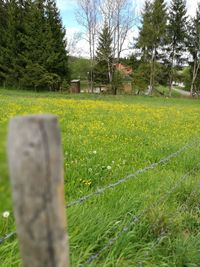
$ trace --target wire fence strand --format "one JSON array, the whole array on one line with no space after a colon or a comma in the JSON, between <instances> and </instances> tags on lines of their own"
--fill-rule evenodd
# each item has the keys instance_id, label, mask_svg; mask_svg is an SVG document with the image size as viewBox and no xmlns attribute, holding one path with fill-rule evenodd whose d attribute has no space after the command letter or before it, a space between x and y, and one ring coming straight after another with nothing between
<instances>
[{"instance_id":1,"label":"wire fence strand","mask_svg":"<svg viewBox=\"0 0 200 267\"><path fill-rule=\"evenodd\" d=\"M160 165L162 165L166 163L173 158L174 158L184 151L195 145L200 143L200 140L196 141L195 141L184 146L175 152L162 159L157 162L138 170L134 173L130 174L114 183L108 185L108 186L98 189L95 191L87 195L83 196L78 199L74 201L73 201L66 206L66 208L70 208L71 207L82 203L93 197L93 196L101 194L110 189L112 189L126 182L130 179L132 178L136 178L139 174L145 173L147 171L154 169Z\"/></svg>"},{"instance_id":2,"label":"wire fence strand","mask_svg":"<svg viewBox=\"0 0 200 267\"><path fill-rule=\"evenodd\" d=\"M4 237L0 238L0 244L1 244L12 237L16 235L16 234L15 230L14 232L12 232L8 234Z\"/></svg>"},{"instance_id":3,"label":"wire fence strand","mask_svg":"<svg viewBox=\"0 0 200 267\"><path fill-rule=\"evenodd\" d=\"M156 240L155 242L151 244L151 248L147 251L145 255L146 257L150 256L155 249L160 243L161 241L162 243L166 236L167 235L161 234ZM193 185L193 188L189 196L186 200L185 205L188 204L191 199L195 191L200 188L200 183L198 180L197 184L196 182L194 187ZM172 217L170 217L171 221L173 218L174 220L180 211L181 213L182 207L183 206L181 206L179 207L178 207ZM143 263L141 262L140 262L141 264Z\"/></svg>"},{"instance_id":4,"label":"wire fence strand","mask_svg":"<svg viewBox=\"0 0 200 267\"><path fill-rule=\"evenodd\" d=\"M90 256L86 261L84 264L79 265L79 267L83 267L87 266L103 254L103 252L110 248L123 234L129 232L130 228L140 222L140 220L144 214L163 202L165 202L171 194L173 194L176 190L183 182L185 180L197 169L199 168L199 163L198 165L194 167L180 178L173 188L165 194L158 200L156 200L153 204L149 206L145 209L138 215L137 216L133 216L131 220L128 225L123 228L121 232L116 235L116 237L110 239L106 245L100 250L95 254Z\"/></svg>"},{"instance_id":5,"label":"wire fence strand","mask_svg":"<svg viewBox=\"0 0 200 267\"><path fill-rule=\"evenodd\" d=\"M163 158L157 162L138 170L134 173L130 174L114 183L102 188L98 189L95 191L87 195L83 196L78 199L74 201L73 201L66 206L66 208L70 208L71 207L82 203L93 197L93 196L101 194L108 190L116 187L126 182L131 178L135 178L140 174L144 173L147 171L155 168L166 163L173 158L174 158L180 154L181 153L194 146L195 145L200 143L200 140L196 140L198 141L194 141L180 148L180 149L164 158ZM13 236L16 235L16 231L14 232L8 233L5 237L1 237L0 240L0 244L4 243L7 240Z\"/></svg>"}]
</instances>

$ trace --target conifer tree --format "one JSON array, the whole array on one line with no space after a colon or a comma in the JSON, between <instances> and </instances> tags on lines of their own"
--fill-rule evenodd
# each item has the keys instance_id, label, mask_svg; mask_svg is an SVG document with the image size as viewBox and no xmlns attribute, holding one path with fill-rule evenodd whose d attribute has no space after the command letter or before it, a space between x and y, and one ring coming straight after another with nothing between
<instances>
[{"instance_id":1,"label":"conifer tree","mask_svg":"<svg viewBox=\"0 0 200 267\"><path fill-rule=\"evenodd\" d=\"M64 79L69 80L68 59L65 40L65 31L63 28L58 9L57 9L55 0L0 0L0 83L20 87L20 86L32 88L48 88L51 90L58 90L61 84Z\"/></svg>"},{"instance_id":2,"label":"conifer tree","mask_svg":"<svg viewBox=\"0 0 200 267\"><path fill-rule=\"evenodd\" d=\"M5 2L2 0L0 0L0 37L1 35L0 40L0 85L4 84L4 83L6 79L5 59L5 54L6 40L5 35L6 37L7 23L7 15Z\"/></svg>"},{"instance_id":3,"label":"conifer tree","mask_svg":"<svg viewBox=\"0 0 200 267\"><path fill-rule=\"evenodd\" d=\"M96 57L97 65L95 69L95 81L96 79L104 83L110 83L112 82L113 72L113 64L112 45L112 39L110 31L108 26L105 22L102 32L100 34L99 38L98 45L96 53Z\"/></svg>"},{"instance_id":4,"label":"conifer tree","mask_svg":"<svg viewBox=\"0 0 200 267\"><path fill-rule=\"evenodd\" d=\"M198 81L198 77L200 77L200 4L199 2L198 5L196 12L196 16L195 17L191 19L191 22L188 28L188 32L187 45L189 51L192 57L192 63L191 61L192 71L192 75L190 91L191 96L192 96L194 91L199 87L198 90L200 90L200 78Z\"/></svg>"},{"instance_id":5,"label":"conifer tree","mask_svg":"<svg viewBox=\"0 0 200 267\"><path fill-rule=\"evenodd\" d=\"M45 14L45 4L44 0L37 0L33 2L29 1L27 8L26 15L26 21L24 29L23 43L24 49L22 53L22 57L24 61L23 63L24 67L24 74L21 79L21 83L23 87L24 86L36 89L39 87L44 87L47 85L45 82L44 76L46 76L48 72L46 65L48 61L48 57L50 52L48 48L48 45L51 41L48 30Z\"/></svg>"},{"instance_id":6,"label":"conifer tree","mask_svg":"<svg viewBox=\"0 0 200 267\"><path fill-rule=\"evenodd\" d=\"M68 61L68 57L66 49L66 41L65 36L66 32L62 25L62 22L60 16L55 0L47 0L46 9L47 20L47 24L50 28L51 34L51 57L49 57L49 61L48 62L49 66L47 66L49 71L53 73L59 73L60 76L63 80L68 74L69 76Z\"/></svg>"},{"instance_id":7,"label":"conifer tree","mask_svg":"<svg viewBox=\"0 0 200 267\"><path fill-rule=\"evenodd\" d=\"M150 75L149 90L149 94L153 93L155 84L156 64L156 60L159 59L160 54L159 50L164 44L166 34L167 16L166 5L164 0L154 0L152 4L148 1L145 2L145 6L143 14L143 24L139 34L139 39L138 46L145 51L145 59L148 59L150 64ZM150 55L150 60L149 58Z\"/></svg>"},{"instance_id":8,"label":"conifer tree","mask_svg":"<svg viewBox=\"0 0 200 267\"><path fill-rule=\"evenodd\" d=\"M4 78L4 84L7 85L12 85L17 82L16 81L15 65L16 57L16 27L16 23L17 19L15 18L17 11L17 4L15 0L6 0L8 1L4 1L4 6L3 4L4 11L4 15L6 15L6 20L3 21L6 22L2 25L1 23L2 39L2 44L0 53L1 63L1 68Z\"/></svg>"},{"instance_id":9,"label":"conifer tree","mask_svg":"<svg viewBox=\"0 0 200 267\"><path fill-rule=\"evenodd\" d=\"M167 29L168 46L167 47L167 56L169 53L169 70L170 68L169 75L169 94L171 97L173 79L174 77L174 70L175 66L181 64L181 59L183 54L185 50L185 42L187 30L187 11L186 4L185 0L172 0L171 3L169 15L169 23Z\"/></svg>"},{"instance_id":10,"label":"conifer tree","mask_svg":"<svg viewBox=\"0 0 200 267\"><path fill-rule=\"evenodd\" d=\"M142 12L141 27L139 27L139 36L137 45L141 50L142 53L141 54L142 61L147 63L150 59L150 57L152 46L153 40L151 39L153 35L152 18L152 3L148 0L146 0L144 6L144 8Z\"/></svg>"}]
</instances>

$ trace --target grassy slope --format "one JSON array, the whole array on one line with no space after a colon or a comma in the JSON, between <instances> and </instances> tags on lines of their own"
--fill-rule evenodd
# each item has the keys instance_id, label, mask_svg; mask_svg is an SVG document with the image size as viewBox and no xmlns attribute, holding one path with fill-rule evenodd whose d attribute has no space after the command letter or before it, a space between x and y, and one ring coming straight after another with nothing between
<instances>
[{"instance_id":1,"label":"grassy slope","mask_svg":"<svg viewBox=\"0 0 200 267\"><path fill-rule=\"evenodd\" d=\"M10 91L0 89L0 213L6 210L12 211L6 156L6 141L7 127L9 118L17 114L50 112L58 115L61 127L65 162L65 183L66 201L70 202L78 197L117 180L175 151L183 145L199 138L200 127L199 122L200 106L199 102L186 99L174 99L120 96L115 97L109 96L67 95ZM167 201L155 206L142 216L141 220L108 249L99 259L93 262L92 266L182 266L200 266L200 254L199 250L200 242L199 185L200 168L197 167L195 171L173 194L168 196ZM122 231L133 215L138 214L156 200L168 192L180 177L198 163L200 156L200 144L183 153L165 165L141 175L118 187L92 199L82 205L71 208L67 211L71 258L72 266L78 266L80 262L85 262L89 256L101 249L108 241ZM15 266L20 266L20 260L17 240L14 238L0 245L0 266L6 267ZM0 217L0 232L1 236L15 228L13 214L7 220ZM111 170L107 170L107 166L112 166Z\"/></svg>"}]
</instances>

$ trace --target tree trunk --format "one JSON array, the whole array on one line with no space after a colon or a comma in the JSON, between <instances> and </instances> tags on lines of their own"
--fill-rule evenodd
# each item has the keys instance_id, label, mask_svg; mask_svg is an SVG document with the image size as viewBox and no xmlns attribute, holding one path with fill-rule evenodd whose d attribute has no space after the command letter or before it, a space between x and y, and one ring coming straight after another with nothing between
<instances>
[{"instance_id":1,"label":"tree trunk","mask_svg":"<svg viewBox=\"0 0 200 267\"><path fill-rule=\"evenodd\" d=\"M195 59L193 70L193 75L190 89L190 93L191 97L193 96L194 86L196 79L200 66L200 60L197 62Z\"/></svg>"},{"instance_id":2,"label":"tree trunk","mask_svg":"<svg viewBox=\"0 0 200 267\"><path fill-rule=\"evenodd\" d=\"M172 64L169 77L169 97L173 96L172 95L173 82L174 74L173 76L174 66L174 48L173 46L172 57Z\"/></svg>"},{"instance_id":3,"label":"tree trunk","mask_svg":"<svg viewBox=\"0 0 200 267\"><path fill-rule=\"evenodd\" d=\"M155 71L155 56L156 48L154 48L152 52L151 66L150 79L149 91L148 94L151 95L152 95L154 88Z\"/></svg>"},{"instance_id":4,"label":"tree trunk","mask_svg":"<svg viewBox=\"0 0 200 267\"><path fill-rule=\"evenodd\" d=\"M92 44L92 34L90 30L89 33L89 42L90 58L90 92L93 93L93 59Z\"/></svg>"}]
</instances>

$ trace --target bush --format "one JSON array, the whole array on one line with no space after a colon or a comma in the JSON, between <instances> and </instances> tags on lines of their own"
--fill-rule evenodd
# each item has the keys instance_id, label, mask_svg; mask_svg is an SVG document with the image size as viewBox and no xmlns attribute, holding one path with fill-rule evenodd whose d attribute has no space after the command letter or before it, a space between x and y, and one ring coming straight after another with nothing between
<instances>
[{"instance_id":1,"label":"bush","mask_svg":"<svg viewBox=\"0 0 200 267\"><path fill-rule=\"evenodd\" d=\"M124 87L123 84L123 77L120 71L115 70L113 74L113 77L111 85L112 86L112 90L114 94L117 94L118 91L122 91Z\"/></svg>"},{"instance_id":2,"label":"bush","mask_svg":"<svg viewBox=\"0 0 200 267\"><path fill-rule=\"evenodd\" d=\"M36 63L37 64L28 64L25 69L24 73L23 78L20 79L20 84L22 87L31 88L35 88L36 91L42 89L48 89L51 91L55 91L59 90L61 82L61 80L60 76L54 73L47 72L45 68L42 66Z\"/></svg>"},{"instance_id":3,"label":"bush","mask_svg":"<svg viewBox=\"0 0 200 267\"><path fill-rule=\"evenodd\" d=\"M141 94L142 93L147 90L149 84L150 70L150 64L141 63L138 69L134 71L133 75L132 88L134 94L137 95Z\"/></svg>"}]
</instances>

